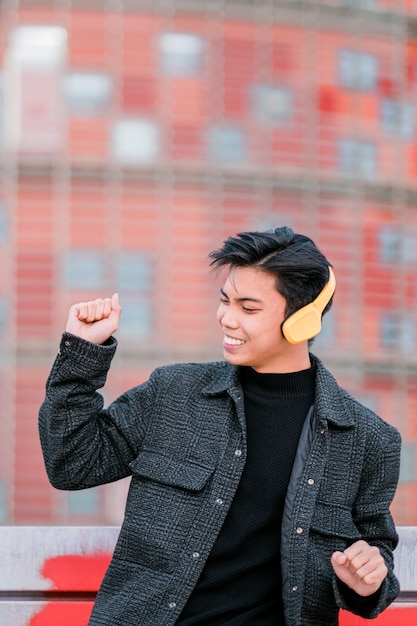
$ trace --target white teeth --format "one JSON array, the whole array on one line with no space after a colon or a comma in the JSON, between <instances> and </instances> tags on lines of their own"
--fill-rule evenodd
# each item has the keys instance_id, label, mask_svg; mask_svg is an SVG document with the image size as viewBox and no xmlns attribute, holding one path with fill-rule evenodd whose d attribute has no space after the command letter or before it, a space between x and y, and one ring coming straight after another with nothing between
<instances>
[{"instance_id":1,"label":"white teeth","mask_svg":"<svg viewBox=\"0 0 417 626\"><path fill-rule=\"evenodd\" d=\"M228 345L238 346L239 345L243 345L245 342L242 340L226 336L224 338L224 343L226 343Z\"/></svg>"}]
</instances>

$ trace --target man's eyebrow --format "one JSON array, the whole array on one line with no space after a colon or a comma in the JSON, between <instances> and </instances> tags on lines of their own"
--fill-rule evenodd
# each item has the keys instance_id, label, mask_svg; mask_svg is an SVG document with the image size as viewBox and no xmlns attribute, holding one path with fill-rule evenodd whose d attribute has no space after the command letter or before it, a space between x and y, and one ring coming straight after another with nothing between
<instances>
[{"instance_id":1,"label":"man's eyebrow","mask_svg":"<svg viewBox=\"0 0 417 626\"><path fill-rule=\"evenodd\" d=\"M248 301L252 302L259 303L259 304L263 302L261 299L259 299L252 297L241 297L234 300L237 302L243 302ZM223 297L229 300L230 299L226 292L225 292L223 288L220 288L220 292Z\"/></svg>"}]
</instances>

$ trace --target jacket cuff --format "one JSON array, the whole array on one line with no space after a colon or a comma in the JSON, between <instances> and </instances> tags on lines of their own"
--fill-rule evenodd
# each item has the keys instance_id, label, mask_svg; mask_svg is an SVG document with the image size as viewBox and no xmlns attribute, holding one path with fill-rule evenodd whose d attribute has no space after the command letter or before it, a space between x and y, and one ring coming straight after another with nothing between
<instances>
[{"instance_id":1,"label":"jacket cuff","mask_svg":"<svg viewBox=\"0 0 417 626\"><path fill-rule=\"evenodd\" d=\"M67 332L62 335L60 343L58 355L63 358L68 359L73 363L81 366L83 370L92 371L102 370L104 368L109 367L117 348L117 341L114 337L110 337L104 344L99 345Z\"/></svg>"}]
</instances>

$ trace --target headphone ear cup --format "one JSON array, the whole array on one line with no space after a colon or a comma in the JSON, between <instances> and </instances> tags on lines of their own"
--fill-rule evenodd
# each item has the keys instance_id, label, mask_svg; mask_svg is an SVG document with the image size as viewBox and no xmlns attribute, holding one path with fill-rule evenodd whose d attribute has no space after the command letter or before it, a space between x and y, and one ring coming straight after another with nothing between
<instances>
[{"instance_id":1,"label":"headphone ear cup","mask_svg":"<svg viewBox=\"0 0 417 626\"><path fill-rule=\"evenodd\" d=\"M296 344L307 341L318 334L321 329L321 314L314 305L312 302L297 311L284 321L281 328L285 338L289 343Z\"/></svg>"}]
</instances>

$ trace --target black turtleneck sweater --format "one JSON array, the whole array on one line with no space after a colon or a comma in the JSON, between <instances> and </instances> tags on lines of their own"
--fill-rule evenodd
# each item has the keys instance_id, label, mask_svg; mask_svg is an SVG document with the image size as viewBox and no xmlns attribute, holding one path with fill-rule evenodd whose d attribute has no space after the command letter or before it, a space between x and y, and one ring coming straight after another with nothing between
<instances>
[{"instance_id":1,"label":"black turtleneck sweater","mask_svg":"<svg viewBox=\"0 0 417 626\"><path fill-rule=\"evenodd\" d=\"M247 460L239 486L227 517L200 578L176 625L185 626L226 626L280 626L285 624L282 610L280 552L282 517L286 493L298 443L304 421L310 407L314 401L315 372L313 368L289 374L260 374L248 367L241 367L240 374L244 395L247 435Z\"/></svg>"}]
</instances>

